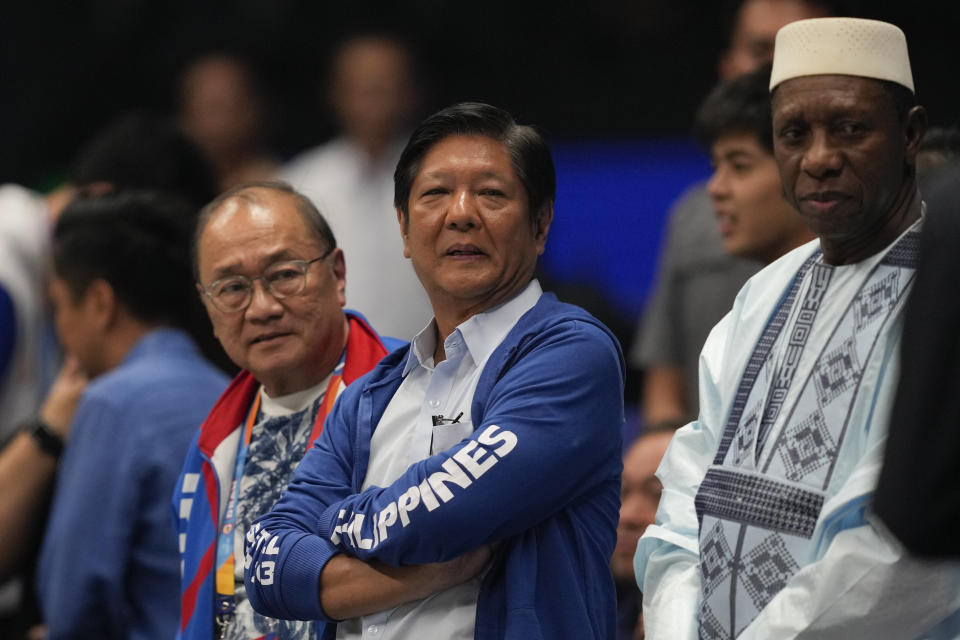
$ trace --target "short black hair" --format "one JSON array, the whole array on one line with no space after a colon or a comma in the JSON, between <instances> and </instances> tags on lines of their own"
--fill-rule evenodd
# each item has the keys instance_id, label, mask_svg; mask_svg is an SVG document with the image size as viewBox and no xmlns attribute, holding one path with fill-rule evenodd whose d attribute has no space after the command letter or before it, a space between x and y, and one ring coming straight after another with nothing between
<instances>
[{"instance_id":1,"label":"short black hair","mask_svg":"<svg viewBox=\"0 0 960 640\"><path fill-rule=\"evenodd\" d=\"M181 199L161 192L129 190L96 197L76 197L60 215L53 232L53 265L56 276L65 281L74 299L80 299L94 280L103 279L111 286L120 303L134 316L143 322L163 324L188 329L193 316L196 296L192 284L189 254L189 235L195 215L195 208Z\"/></svg>"},{"instance_id":2,"label":"short black hair","mask_svg":"<svg viewBox=\"0 0 960 640\"><path fill-rule=\"evenodd\" d=\"M401 211L406 223L409 213L409 201L412 185L421 167L423 159L432 147L447 137L461 135L474 135L490 138L504 145L508 151L513 168L526 190L532 222L545 207L553 206L556 192L556 180L554 164L548 144L541 134L532 126L517 124L512 116L503 109L479 102L462 102L448 107L428 117L415 129L401 155L394 176L395 193L394 204Z\"/></svg>"},{"instance_id":3,"label":"short black hair","mask_svg":"<svg viewBox=\"0 0 960 640\"><path fill-rule=\"evenodd\" d=\"M771 102L769 87L771 65L766 64L754 71L720 83L713 89L698 109L693 128L693 136L708 152L718 138L730 133L746 133L754 135L763 148L773 154L773 144Z\"/></svg>"},{"instance_id":4,"label":"short black hair","mask_svg":"<svg viewBox=\"0 0 960 640\"><path fill-rule=\"evenodd\" d=\"M292 188L291 184L278 180L251 181L238 184L225 191L204 206L198 214L192 235L191 250L194 277L199 283L199 247L202 234L214 214L226 201L236 198L257 202L256 196L248 192L257 189L265 189L288 195L294 200L295 206L309 229L313 231L325 250L331 251L337 247L335 235L324 217L309 198Z\"/></svg>"},{"instance_id":5,"label":"short black hair","mask_svg":"<svg viewBox=\"0 0 960 640\"><path fill-rule=\"evenodd\" d=\"M146 111L135 111L119 116L95 134L79 151L68 173L68 181L81 189L99 182L109 183L114 190L141 189L159 190L173 193L198 208L215 196L218 190L215 174L208 159L200 149L166 117Z\"/></svg>"}]
</instances>

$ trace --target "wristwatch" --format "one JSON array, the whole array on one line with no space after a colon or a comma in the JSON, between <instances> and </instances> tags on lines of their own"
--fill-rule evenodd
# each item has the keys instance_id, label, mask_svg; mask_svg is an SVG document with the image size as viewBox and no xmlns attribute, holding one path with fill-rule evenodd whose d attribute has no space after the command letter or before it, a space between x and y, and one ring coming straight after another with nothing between
<instances>
[{"instance_id":1,"label":"wristwatch","mask_svg":"<svg viewBox=\"0 0 960 640\"><path fill-rule=\"evenodd\" d=\"M54 457L59 457L63 451L64 445L64 439L42 418L38 415L26 421L21 427L21 431L29 432L32 438L42 451L49 454Z\"/></svg>"}]
</instances>

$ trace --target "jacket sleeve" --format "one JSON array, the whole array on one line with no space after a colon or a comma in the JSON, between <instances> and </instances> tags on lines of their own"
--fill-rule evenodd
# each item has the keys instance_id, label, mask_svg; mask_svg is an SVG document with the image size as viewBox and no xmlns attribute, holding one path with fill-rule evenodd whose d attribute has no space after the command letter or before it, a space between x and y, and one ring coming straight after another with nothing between
<instances>
[{"instance_id":1,"label":"jacket sleeve","mask_svg":"<svg viewBox=\"0 0 960 640\"><path fill-rule=\"evenodd\" d=\"M353 461L348 447L337 447L336 437L327 438L299 467L287 492L272 512L259 520L261 530L251 556L253 576L264 571L257 566L273 561L270 579L281 590L310 588L315 592L321 566L338 550L364 560L377 559L395 566L446 561L486 543L497 541L526 530L616 478L620 468L620 428L622 423L623 363L619 349L610 336L594 324L569 321L543 332L524 347L516 362L493 387L473 435L446 451L415 463L389 487L372 487L356 495L348 488ZM328 423L324 435L345 426ZM296 534L286 528L300 523Z\"/></svg>"}]
</instances>

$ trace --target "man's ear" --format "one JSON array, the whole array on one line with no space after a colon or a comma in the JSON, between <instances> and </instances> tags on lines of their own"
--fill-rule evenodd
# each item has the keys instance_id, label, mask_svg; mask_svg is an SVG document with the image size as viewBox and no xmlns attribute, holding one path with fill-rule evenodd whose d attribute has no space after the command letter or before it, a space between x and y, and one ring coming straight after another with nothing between
<instances>
[{"instance_id":1,"label":"man's ear","mask_svg":"<svg viewBox=\"0 0 960 640\"><path fill-rule=\"evenodd\" d=\"M403 241L404 247L403 256L408 259L411 257L408 242L408 225L402 210L398 207L396 210L397 214L397 218L401 236Z\"/></svg>"},{"instance_id":2,"label":"man's ear","mask_svg":"<svg viewBox=\"0 0 960 640\"><path fill-rule=\"evenodd\" d=\"M925 108L921 106L914 106L908 112L905 119L903 130L905 142L906 154L908 161L911 165L915 165L916 159L921 142L927 130L927 114Z\"/></svg>"},{"instance_id":3,"label":"man's ear","mask_svg":"<svg viewBox=\"0 0 960 640\"><path fill-rule=\"evenodd\" d=\"M553 219L553 207L550 203L549 205L542 206L534 222L534 237L537 248L537 255L541 255L544 253L547 236Z\"/></svg>"},{"instance_id":4,"label":"man's ear","mask_svg":"<svg viewBox=\"0 0 960 640\"><path fill-rule=\"evenodd\" d=\"M88 312L92 314L98 326L105 330L109 329L116 323L120 308L120 303L112 286L102 278L96 278L88 286L83 297L83 304Z\"/></svg>"},{"instance_id":5,"label":"man's ear","mask_svg":"<svg viewBox=\"0 0 960 640\"><path fill-rule=\"evenodd\" d=\"M337 247L330 256L331 260L330 264L331 271L337 283L337 290L340 300L341 307L346 305L345 297L346 275L345 256L343 250Z\"/></svg>"}]
</instances>

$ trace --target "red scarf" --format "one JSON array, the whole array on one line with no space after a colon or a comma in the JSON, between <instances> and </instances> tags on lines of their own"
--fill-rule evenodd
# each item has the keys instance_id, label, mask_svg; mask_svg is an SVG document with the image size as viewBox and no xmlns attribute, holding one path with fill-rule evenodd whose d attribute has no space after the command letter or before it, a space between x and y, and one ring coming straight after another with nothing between
<instances>
[{"instance_id":1,"label":"red scarf","mask_svg":"<svg viewBox=\"0 0 960 640\"><path fill-rule=\"evenodd\" d=\"M324 399L316 418L307 447L309 448L322 431L324 422L337 397L341 378L344 385L348 385L373 368L388 351L372 328L360 318L348 314L349 328L344 365L341 373L331 376ZM207 456L212 457L214 450L231 432L244 423L251 405L260 385L250 372L243 370L234 379L218 400L202 425L198 445L199 449Z\"/></svg>"}]
</instances>

